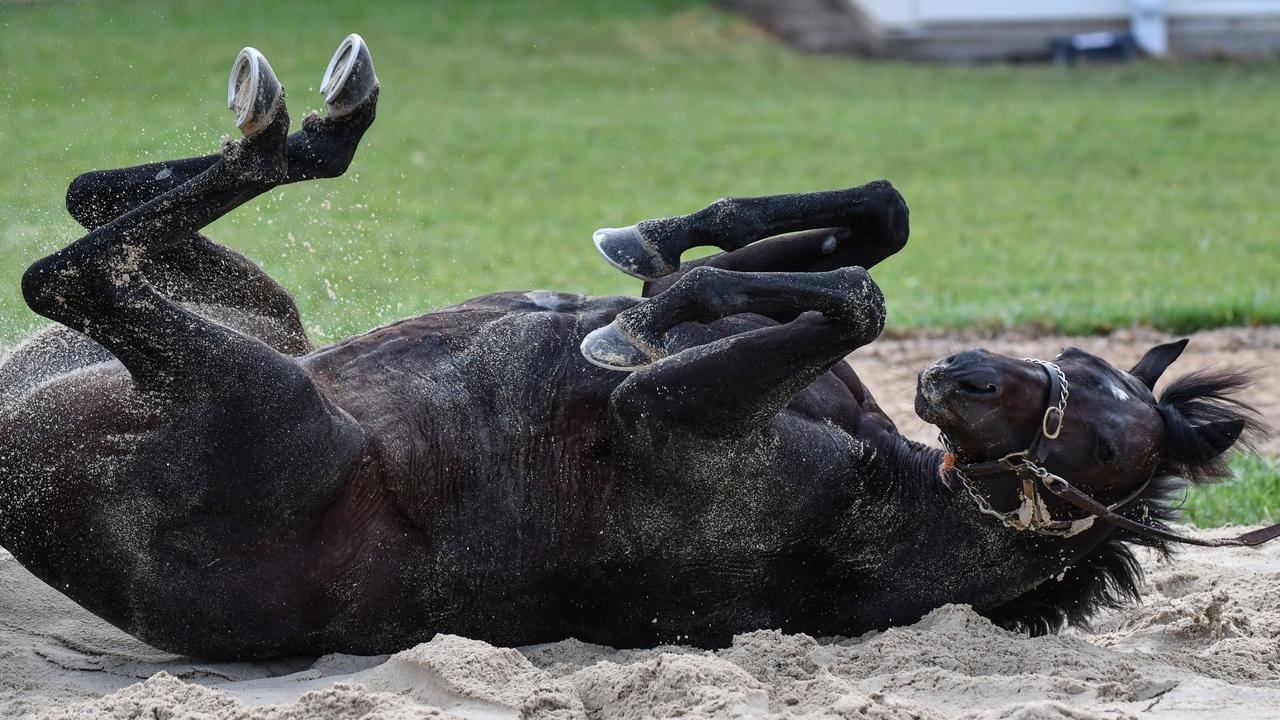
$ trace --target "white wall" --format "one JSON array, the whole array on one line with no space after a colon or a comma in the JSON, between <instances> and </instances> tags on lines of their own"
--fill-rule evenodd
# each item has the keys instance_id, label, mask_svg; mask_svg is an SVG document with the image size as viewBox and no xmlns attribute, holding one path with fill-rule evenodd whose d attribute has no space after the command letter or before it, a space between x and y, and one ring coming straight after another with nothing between
<instances>
[{"instance_id":1,"label":"white wall","mask_svg":"<svg viewBox=\"0 0 1280 720\"><path fill-rule=\"evenodd\" d=\"M1131 16L1134 0L848 0L885 29L909 30L932 23L969 22L1002 22L1072 20L1107 18L1121 20ZM1166 0L1169 17L1188 16L1244 17L1280 14L1280 0Z\"/></svg>"}]
</instances>

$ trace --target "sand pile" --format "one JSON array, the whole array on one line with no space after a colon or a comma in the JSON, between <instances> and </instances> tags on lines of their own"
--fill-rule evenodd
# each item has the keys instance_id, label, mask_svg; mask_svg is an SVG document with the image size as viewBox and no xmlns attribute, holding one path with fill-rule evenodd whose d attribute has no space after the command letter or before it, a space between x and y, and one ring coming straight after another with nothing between
<instances>
[{"instance_id":1,"label":"sand pile","mask_svg":"<svg viewBox=\"0 0 1280 720\"><path fill-rule=\"evenodd\" d=\"M1280 544L1262 549L1189 549L1171 563L1147 556L1148 586L1144 604L1105 615L1094 630L1034 639L999 630L965 606L944 606L914 625L853 639L819 639L764 630L739 636L731 647L713 653L675 646L648 650L620 650L570 641L515 650L446 635L389 657L330 656L265 663L208 663L167 655L139 643L91 616L30 576L9 556L0 551L0 711L4 717L95 718L325 718L500 718L637 720L650 717L713 718L801 717L806 718L1226 718L1280 716Z\"/></svg>"}]
</instances>

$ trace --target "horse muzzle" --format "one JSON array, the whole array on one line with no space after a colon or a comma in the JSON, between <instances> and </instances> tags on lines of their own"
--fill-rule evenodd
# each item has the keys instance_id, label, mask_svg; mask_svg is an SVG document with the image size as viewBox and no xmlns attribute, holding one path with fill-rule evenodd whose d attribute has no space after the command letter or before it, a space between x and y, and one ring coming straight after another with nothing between
<instances>
[{"instance_id":1,"label":"horse muzzle","mask_svg":"<svg viewBox=\"0 0 1280 720\"><path fill-rule=\"evenodd\" d=\"M935 425L942 421L960 419L963 409L974 403L979 403L997 398L1002 390L998 371L986 358L986 350L972 350L938 360L918 374L915 407L917 413L922 419Z\"/></svg>"}]
</instances>

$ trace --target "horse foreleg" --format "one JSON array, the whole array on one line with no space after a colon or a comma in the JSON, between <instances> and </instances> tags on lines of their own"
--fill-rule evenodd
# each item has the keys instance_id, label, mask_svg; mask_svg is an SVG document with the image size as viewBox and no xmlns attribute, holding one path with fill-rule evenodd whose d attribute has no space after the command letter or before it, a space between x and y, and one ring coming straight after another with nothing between
<instances>
[{"instance_id":1,"label":"horse foreleg","mask_svg":"<svg viewBox=\"0 0 1280 720\"><path fill-rule=\"evenodd\" d=\"M742 273L701 267L690 272L665 293L622 312L614 322L586 337L582 350L591 362L616 369L639 369L611 394L611 412L622 423L659 422L676 425L707 436L735 437L745 435L764 425L797 394L856 348L872 342L884 326L884 306L881 292L863 268L847 268L821 273ZM667 331L686 321L706 322L740 313L757 313L784 324L732 335L667 356Z\"/></svg>"},{"instance_id":2,"label":"horse foreleg","mask_svg":"<svg viewBox=\"0 0 1280 720\"><path fill-rule=\"evenodd\" d=\"M741 254L721 267L739 270L791 270L785 265L797 263L797 255L810 255L817 259L840 252L840 265L829 264L825 269L853 265L870 267L902 248L908 239L908 212L901 195L886 180L841 190L757 197L721 199L690 215L643 221L627 228L606 228L596 232L593 239L604 258L626 273L651 281L680 271L680 254L695 246L715 246L727 251L739 251L758 241L781 234L809 230L824 230L790 242ZM769 263L781 263L782 267L770 267Z\"/></svg>"}]
</instances>

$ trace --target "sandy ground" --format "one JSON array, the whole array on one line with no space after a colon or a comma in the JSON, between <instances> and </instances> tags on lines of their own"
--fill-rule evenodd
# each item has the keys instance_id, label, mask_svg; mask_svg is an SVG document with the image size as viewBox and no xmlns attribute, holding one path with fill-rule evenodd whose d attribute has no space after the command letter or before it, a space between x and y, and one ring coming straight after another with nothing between
<instances>
[{"instance_id":1,"label":"sandy ground","mask_svg":"<svg viewBox=\"0 0 1280 720\"><path fill-rule=\"evenodd\" d=\"M1146 556L1147 584L1143 604L1106 614L1093 630L1033 639L999 630L966 607L947 605L914 625L853 639L818 639L763 630L738 637L732 647L714 653L673 646L649 650L619 650L569 641L514 650L447 635L389 657L330 656L261 663L208 663L161 653L107 625L35 579L0 549L0 717L77 718L223 718L288 720L298 718L494 718L638 720L642 718L987 718L1034 719L1280 717L1280 544L1259 549L1189 549L1170 562ZM934 433L910 412L915 372L933 359L975 345L1015 355L1053 357L1067 343L1083 347L1126 367L1151 345L1169 338L1149 331L1128 331L1108 337L1071 339L1022 335L883 338L851 359L879 400L909 435L928 442ZM1261 381L1250 397L1273 426L1280 426L1280 328L1222 330L1197 334L1176 373L1214 363L1260 367ZM1263 449L1280 453L1273 439Z\"/></svg>"},{"instance_id":2,"label":"sandy ground","mask_svg":"<svg viewBox=\"0 0 1280 720\"><path fill-rule=\"evenodd\" d=\"M22 570L10 556L0 551L0 712L15 718L227 718L283 720L297 718L526 718L533 720L680 718L1001 718L1020 719L1280 717L1280 544L1262 549L1190 549L1172 563L1147 558L1148 586L1144 604L1106 615L1092 632L1030 638L1000 630L964 606L944 606L914 625L854 639L816 639L764 630L739 636L731 647L713 653L674 646L647 650L618 650L571 641L515 650L448 635L389 657L338 656L254 664L207 663L166 655L147 647L89 615Z\"/></svg>"}]
</instances>

